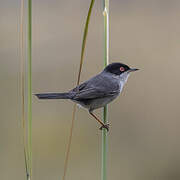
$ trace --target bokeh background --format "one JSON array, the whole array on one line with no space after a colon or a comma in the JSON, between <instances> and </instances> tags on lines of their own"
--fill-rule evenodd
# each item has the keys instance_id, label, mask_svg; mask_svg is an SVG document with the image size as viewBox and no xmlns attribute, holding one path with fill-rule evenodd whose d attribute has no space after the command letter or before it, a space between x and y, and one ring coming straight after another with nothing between
<instances>
[{"instance_id":1,"label":"bokeh background","mask_svg":"<svg viewBox=\"0 0 180 180\"><path fill-rule=\"evenodd\" d=\"M109 106L109 120L111 124L109 135L108 168L108 180L180 180L180 174L180 120L180 69L180 22L180 0L169 0L110 0L110 23L111 27L110 50L110 56L111 62L119 61L141 70L130 77L120 97ZM39 0L33 2L33 92L61 92L71 89L76 83L80 57L81 44L84 25L90 0ZM0 180L25 180L21 124L20 117L21 113L20 94L20 63L19 42L20 0L0 0L0 80L1 84L0 95ZM33 97L33 180L54 180L61 179L72 115L72 109L73 103L63 100L40 101ZM101 169L101 133L95 120L91 118L85 110L78 108L67 176L67 180L94 179L100 179ZM81 81L86 80L102 70L103 64L103 33L102 0L97 0L94 7L88 35L85 59ZM101 116L101 110L97 110L97 115Z\"/></svg>"}]
</instances>

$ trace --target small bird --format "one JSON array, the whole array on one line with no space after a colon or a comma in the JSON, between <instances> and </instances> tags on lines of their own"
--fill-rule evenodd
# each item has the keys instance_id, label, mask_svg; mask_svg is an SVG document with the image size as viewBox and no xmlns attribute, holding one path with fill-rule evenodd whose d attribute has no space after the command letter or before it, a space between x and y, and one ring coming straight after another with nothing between
<instances>
[{"instance_id":1,"label":"small bird","mask_svg":"<svg viewBox=\"0 0 180 180\"><path fill-rule=\"evenodd\" d=\"M105 68L102 72L81 84L69 91L64 93L50 93L34 94L40 99L69 99L83 107L87 109L88 109L89 112L101 125L100 129L105 128L108 132L109 128L109 124L105 124L97 117L93 114L93 110L103 107L118 97L118 96L122 91L124 84L126 83L130 73L139 70L135 68L130 68L130 67L122 63L112 63L105 67Z\"/></svg>"}]
</instances>

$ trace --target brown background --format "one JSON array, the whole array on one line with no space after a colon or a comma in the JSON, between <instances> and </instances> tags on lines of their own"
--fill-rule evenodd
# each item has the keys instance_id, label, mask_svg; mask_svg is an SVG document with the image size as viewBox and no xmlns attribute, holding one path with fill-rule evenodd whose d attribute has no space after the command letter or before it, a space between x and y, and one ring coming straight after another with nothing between
<instances>
[{"instance_id":1,"label":"brown background","mask_svg":"<svg viewBox=\"0 0 180 180\"><path fill-rule=\"evenodd\" d=\"M110 0L110 23L111 27L110 54L111 62L119 61L141 70L130 77L120 97L109 106L109 120L111 124L109 135L108 170L108 180L180 180L180 143L179 139L180 115L179 107L180 103L180 85L179 81L180 73L179 61L180 55L180 0L169 0ZM33 1L33 63L32 67L33 75L33 93L50 91L59 92L71 89L76 83L79 64L81 45L83 29L90 0L51 0ZM0 93L0 176L0 180L25 180L20 118L20 84L19 77L20 73L19 38L19 22L20 0L0 0L0 80L1 84ZM72 113L73 103L63 100L39 101L33 96L33 180L54 180L61 179ZM100 179L101 155L101 134L96 123L84 109L78 109L68 170L67 179L80 180ZM103 64L103 50L102 46L103 36L102 1L96 1L90 25L86 54L82 74L82 82L102 70ZM96 114L101 115L100 109Z\"/></svg>"}]
</instances>

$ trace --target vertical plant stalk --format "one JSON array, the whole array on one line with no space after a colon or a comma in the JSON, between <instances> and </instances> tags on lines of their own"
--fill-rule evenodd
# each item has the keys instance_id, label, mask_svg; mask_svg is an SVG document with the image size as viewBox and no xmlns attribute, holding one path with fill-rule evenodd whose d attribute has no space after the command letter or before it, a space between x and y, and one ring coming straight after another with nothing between
<instances>
[{"instance_id":1,"label":"vertical plant stalk","mask_svg":"<svg viewBox=\"0 0 180 180\"><path fill-rule=\"evenodd\" d=\"M109 0L103 0L103 7L104 25L104 66L107 66L109 63ZM107 130L103 128L102 133L102 166L101 179L103 180L107 180L107 153L108 143ZM107 124L108 122L108 109L107 105L106 105L103 110L103 120L104 124Z\"/></svg>"},{"instance_id":2,"label":"vertical plant stalk","mask_svg":"<svg viewBox=\"0 0 180 180\"><path fill-rule=\"evenodd\" d=\"M32 179L32 1L30 0L28 0L28 158L29 176L29 180Z\"/></svg>"},{"instance_id":3,"label":"vertical plant stalk","mask_svg":"<svg viewBox=\"0 0 180 180\"><path fill-rule=\"evenodd\" d=\"M20 19L20 58L21 70L20 79L21 85L20 83L21 95L21 114L22 128L23 144L24 158L25 164L25 168L27 180L28 180L29 175L28 171L27 156L26 138L25 118L25 65L24 46L24 0L21 0Z\"/></svg>"},{"instance_id":4,"label":"vertical plant stalk","mask_svg":"<svg viewBox=\"0 0 180 180\"><path fill-rule=\"evenodd\" d=\"M81 55L80 64L78 77L77 84L78 86L80 82L80 77L82 69L83 62L84 58L85 47L87 38L88 31L90 19L92 11L92 10L95 0L91 0L91 2L88 13L86 20L86 23L84 29L83 39L82 44Z\"/></svg>"},{"instance_id":5,"label":"vertical plant stalk","mask_svg":"<svg viewBox=\"0 0 180 180\"><path fill-rule=\"evenodd\" d=\"M72 117L71 126L69 138L68 143L66 154L64 166L63 178L61 179L65 180L67 170L69 157L70 151L72 140L73 131L74 127L75 116L76 110L76 104L74 104L73 108L73 112Z\"/></svg>"},{"instance_id":6,"label":"vertical plant stalk","mask_svg":"<svg viewBox=\"0 0 180 180\"><path fill-rule=\"evenodd\" d=\"M84 55L86 44L87 37L89 24L92 11L92 10L95 0L91 0L91 3L89 8L88 13L86 20L86 23L84 29L82 45L81 50L81 56L79 68L77 83L78 86L80 82L81 73L82 71L82 67L84 59ZM63 176L62 180L65 180L68 164L68 162L70 151L72 139L74 125L76 109L76 104L74 104L73 108L73 112L71 126L70 133L69 137L67 150L65 159L64 168Z\"/></svg>"}]
</instances>

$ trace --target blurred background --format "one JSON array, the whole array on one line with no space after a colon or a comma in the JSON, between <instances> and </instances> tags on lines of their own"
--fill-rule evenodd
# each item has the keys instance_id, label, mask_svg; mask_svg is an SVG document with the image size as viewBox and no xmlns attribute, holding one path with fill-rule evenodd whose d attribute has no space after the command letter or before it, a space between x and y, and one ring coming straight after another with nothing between
<instances>
[{"instance_id":1,"label":"blurred background","mask_svg":"<svg viewBox=\"0 0 180 180\"><path fill-rule=\"evenodd\" d=\"M122 62L134 67L142 69L130 77L120 97L114 102L109 105L109 119L111 126L109 134L108 167L108 180L180 180L180 143L179 139L180 133L179 129L180 125L180 84L179 80L180 74L180 49L180 22L180 0L169 0L110 0L110 56L111 62ZM72 88L76 83L79 64L82 38L84 25L90 0L51 0L33 1L33 89L33 93L42 92L63 92ZM21 123L20 78L19 30L20 16L20 0L0 0L0 79L1 85L0 94L0 176L0 180L25 180ZM73 102L61 100L40 101L33 96L33 180L56 180L62 178L63 168L72 115ZM98 129L98 124L82 109L78 109L76 116L75 126L67 176L67 180L94 179L100 179L101 171L101 133ZM96 0L94 7L87 42L87 46L81 81L86 80L101 71L103 67L103 33L102 0ZM96 113L100 117L102 113L99 109Z\"/></svg>"}]
</instances>

